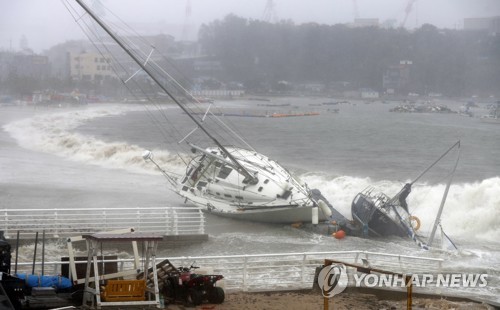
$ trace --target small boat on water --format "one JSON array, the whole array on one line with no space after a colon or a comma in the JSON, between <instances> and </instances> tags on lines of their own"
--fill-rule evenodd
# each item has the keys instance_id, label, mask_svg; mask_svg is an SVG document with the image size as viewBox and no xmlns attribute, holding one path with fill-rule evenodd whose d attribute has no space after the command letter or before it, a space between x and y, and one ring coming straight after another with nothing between
<instances>
[{"instance_id":1,"label":"small boat on water","mask_svg":"<svg viewBox=\"0 0 500 310\"><path fill-rule=\"evenodd\" d=\"M166 171L153 159L153 154L149 151L144 152L143 158L154 163L166 177L172 189L188 203L194 205L207 212L222 216L253 221L277 223L311 222L314 214L318 214L319 219L327 219L329 215L328 208L321 208L322 212L316 212L321 202L314 198L309 187L276 161L258 152L245 141L239 132L224 122L219 116L214 105L199 105L195 97L189 92L187 79L164 59L156 56L159 52L153 48L150 52L141 51L138 44L131 43L131 37L117 34L116 30L129 29L126 25L110 29L105 21L80 0L76 0L86 13L74 12L75 20L84 27L97 23L103 31L97 37L93 28L86 33L95 46L108 46L109 42L103 42L104 32L118 45L113 49L123 53L136 64L132 71L127 63L126 70L120 78L125 84L133 82L138 72L142 73L140 79L147 75L148 83L155 84L162 98L166 98L177 105L186 117L185 123L195 128L179 135L175 146L182 150L177 151L178 156L186 165L184 176ZM162 102L155 102L155 98L148 98L162 118L168 119L168 112L161 108L157 108ZM186 129L175 128L164 135L177 134ZM295 115L276 114L271 117L299 116ZM300 116L311 116L319 113L300 113ZM169 123L159 130L166 131L165 127L173 126ZM138 70L133 75L126 75L134 70ZM147 94L147 90L142 90L142 94ZM125 59L118 57L113 56L113 59ZM141 82L134 86L140 88ZM118 67L114 72L121 72ZM117 63L117 67L124 64ZM258 100L269 101L262 98ZM85 18L83 22L81 16ZM111 53L111 49L106 50Z\"/></svg>"},{"instance_id":2,"label":"small boat on water","mask_svg":"<svg viewBox=\"0 0 500 310\"><path fill-rule=\"evenodd\" d=\"M419 179L447 154L453 149L460 146L460 142L458 141L442 155L429 167L414 180L410 183L405 184L399 192L392 198L383 193L375 191L373 187L369 187L356 195L351 206L352 217L356 225L361 231L361 235L366 237L370 236L379 237L394 236L409 237L417 243L421 247L425 249L429 248L433 241L437 227L440 223L440 219L448 191L451 181L451 176L445 191L440 207L438 211L433 229L427 241L417 233L421 224L419 218L411 214L406 200L410 193L413 185ZM453 169L454 172L458 163L458 155L457 160Z\"/></svg>"},{"instance_id":3,"label":"small boat on water","mask_svg":"<svg viewBox=\"0 0 500 310\"><path fill-rule=\"evenodd\" d=\"M353 201L351 210L353 219L362 227L363 234L379 237L394 236L406 237L408 229L418 229L419 221L413 227L412 220L419 220L415 217L410 215L406 202L406 198L411 191L411 184L406 184L398 194L391 198L385 194L380 192L374 192L374 188L371 187L357 194Z\"/></svg>"},{"instance_id":4,"label":"small boat on water","mask_svg":"<svg viewBox=\"0 0 500 310\"><path fill-rule=\"evenodd\" d=\"M274 103L272 104L258 104L258 106L273 107L283 107L290 106L290 103Z\"/></svg>"},{"instance_id":5,"label":"small boat on water","mask_svg":"<svg viewBox=\"0 0 500 310\"><path fill-rule=\"evenodd\" d=\"M500 101L495 102L497 103L492 104L490 109L489 114L482 116L481 119L482 122L489 123L500 124Z\"/></svg>"}]
</instances>

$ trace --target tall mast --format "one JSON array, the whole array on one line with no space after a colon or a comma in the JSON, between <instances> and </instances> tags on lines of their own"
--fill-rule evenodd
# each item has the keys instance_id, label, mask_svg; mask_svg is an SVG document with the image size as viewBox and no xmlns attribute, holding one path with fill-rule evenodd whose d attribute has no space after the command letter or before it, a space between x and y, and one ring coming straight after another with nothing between
<instances>
[{"instance_id":1,"label":"tall mast","mask_svg":"<svg viewBox=\"0 0 500 310\"><path fill-rule=\"evenodd\" d=\"M131 52L125 45L107 26L104 22L89 9L87 5L80 0L75 0L103 29L107 34L111 36L116 43L133 59L163 91L180 107L191 119L228 157L235 165L238 171L242 173L245 177L244 183L250 183L254 184L257 183L257 177L248 172L248 170L242 166L226 148L201 125L201 124L180 102L151 72L138 58L138 57Z\"/></svg>"}]
</instances>

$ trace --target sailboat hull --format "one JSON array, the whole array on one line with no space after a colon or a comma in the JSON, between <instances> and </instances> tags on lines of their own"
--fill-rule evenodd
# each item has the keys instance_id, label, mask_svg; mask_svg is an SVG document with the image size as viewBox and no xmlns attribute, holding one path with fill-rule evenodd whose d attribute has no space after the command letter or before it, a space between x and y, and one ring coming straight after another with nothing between
<instances>
[{"instance_id":1,"label":"sailboat hull","mask_svg":"<svg viewBox=\"0 0 500 310\"><path fill-rule=\"evenodd\" d=\"M288 224L301 222L302 223L311 223L313 217L312 213L313 204L296 205L275 205L259 206L229 205L224 201L217 202L212 199L205 199L199 196L195 197L191 196L189 197L183 196L186 198L185 202L200 208L204 212L223 217L231 218L240 220L267 223ZM319 209L318 216L318 221L324 221L330 218Z\"/></svg>"},{"instance_id":2,"label":"sailboat hull","mask_svg":"<svg viewBox=\"0 0 500 310\"><path fill-rule=\"evenodd\" d=\"M309 206L298 206L296 207L270 208L266 210L256 210L254 211L250 210L230 212L222 212L215 210L204 209L203 211L209 213L219 216L231 218L239 220L267 223L279 224L304 223L312 223L312 208ZM323 215L319 215L319 220L323 221L327 219L327 217Z\"/></svg>"},{"instance_id":3,"label":"sailboat hull","mask_svg":"<svg viewBox=\"0 0 500 310\"><path fill-rule=\"evenodd\" d=\"M387 236L394 236L407 237L407 228L402 225L400 220L399 220L390 212L386 210L381 206L378 206L372 196L360 192L353 201L351 209L353 220L362 228L366 222L368 231L364 231L369 235L384 237Z\"/></svg>"}]
</instances>

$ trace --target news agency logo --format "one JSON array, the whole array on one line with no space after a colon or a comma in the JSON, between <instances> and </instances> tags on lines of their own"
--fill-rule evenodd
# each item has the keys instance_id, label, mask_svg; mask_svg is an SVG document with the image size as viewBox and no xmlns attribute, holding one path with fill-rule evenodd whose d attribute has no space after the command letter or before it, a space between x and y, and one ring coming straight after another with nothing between
<instances>
[{"instance_id":1,"label":"news agency logo","mask_svg":"<svg viewBox=\"0 0 500 310\"><path fill-rule=\"evenodd\" d=\"M372 288L376 287L380 288L415 287L454 288L483 288L488 286L488 274L443 273L433 274L405 274L361 273L353 272L348 274L345 264L333 264L322 267L318 275L317 282L325 298L330 298L344 291L350 282L352 286L359 287Z\"/></svg>"},{"instance_id":2,"label":"news agency logo","mask_svg":"<svg viewBox=\"0 0 500 310\"><path fill-rule=\"evenodd\" d=\"M345 265L341 264L329 265L322 268L318 275L317 281L320 288L321 288L322 294L325 298L330 298L344 291L347 286L348 282L347 270Z\"/></svg>"},{"instance_id":3,"label":"news agency logo","mask_svg":"<svg viewBox=\"0 0 500 310\"><path fill-rule=\"evenodd\" d=\"M410 285L414 287L434 287L438 288L442 287L455 288L482 288L488 285L487 281L488 275L486 274L413 274L409 275L389 274L363 274L353 273L354 282L356 287L409 287Z\"/></svg>"}]
</instances>

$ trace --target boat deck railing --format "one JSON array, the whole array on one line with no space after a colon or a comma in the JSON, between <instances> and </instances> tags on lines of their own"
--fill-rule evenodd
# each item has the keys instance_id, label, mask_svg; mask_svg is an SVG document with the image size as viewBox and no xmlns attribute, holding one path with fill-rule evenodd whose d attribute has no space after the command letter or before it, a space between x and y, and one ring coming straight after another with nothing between
<instances>
[{"instance_id":1,"label":"boat deck railing","mask_svg":"<svg viewBox=\"0 0 500 310\"><path fill-rule=\"evenodd\" d=\"M224 276L224 289L230 291L257 291L311 289L313 285L316 268L322 266L327 258L347 263L364 265L369 264L371 268L378 268L404 274L438 272L442 270L443 259L360 251L336 251L334 252L314 252L243 255L169 257L168 260L176 267L195 265L201 268L196 270L197 273L220 274ZM23 262L16 266L18 273L28 272L38 274L42 267L42 263ZM66 260L59 262L45 262L43 266L46 274L61 274L61 266L68 263ZM104 263L117 263L119 271L128 269L133 263L134 259L120 259L116 260L105 260ZM157 263L167 258L156 258ZM76 264L86 264L86 261L81 261ZM10 270L15 270L13 265Z\"/></svg>"},{"instance_id":2,"label":"boat deck railing","mask_svg":"<svg viewBox=\"0 0 500 310\"><path fill-rule=\"evenodd\" d=\"M18 231L20 239L34 238L35 234L44 231L46 238L55 238L87 234L105 231L117 230L131 227L138 231L159 233L165 235L182 235L205 234L205 217L200 209L191 207L140 207L138 208L76 208L36 209L0 209L0 226L6 238L11 239L16 238Z\"/></svg>"}]
</instances>

